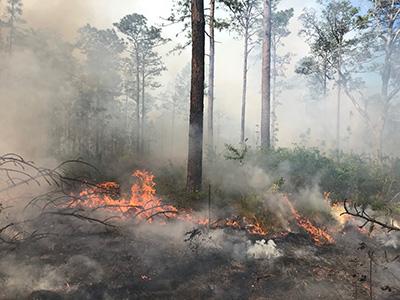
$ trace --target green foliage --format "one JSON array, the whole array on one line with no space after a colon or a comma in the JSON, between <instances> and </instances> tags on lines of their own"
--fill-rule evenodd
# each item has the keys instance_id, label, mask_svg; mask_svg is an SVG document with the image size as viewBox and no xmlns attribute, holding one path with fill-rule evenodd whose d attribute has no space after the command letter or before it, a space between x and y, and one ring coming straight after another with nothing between
<instances>
[{"instance_id":1,"label":"green foliage","mask_svg":"<svg viewBox=\"0 0 400 300\"><path fill-rule=\"evenodd\" d=\"M226 151L224 155L225 159L231 160L235 160L240 162L241 164L245 158L248 148L246 144L244 144L241 148L237 148L230 144L225 144Z\"/></svg>"},{"instance_id":2,"label":"green foliage","mask_svg":"<svg viewBox=\"0 0 400 300\"><path fill-rule=\"evenodd\" d=\"M266 172L272 176L275 181L284 180L285 184L281 185L281 190L286 192L293 193L318 185L321 192L325 192L330 193L331 200L340 201L347 199L363 204L369 204L379 206L379 203L388 201L394 197L400 190L400 164L398 159L389 159L383 164L373 159L355 154L341 154L339 161L321 152L317 149L307 149L303 147L296 147L293 149L282 148L274 150L262 151L255 151L246 157L247 162L261 167Z\"/></svg>"},{"instance_id":3,"label":"green foliage","mask_svg":"<svg viewBox=\"0 0 400 300\"><path fill-rule=\"evenodd\" d=\"M300 60L296 73L308 76L309 82L311 89L315 91L316 83L319 90L326 96L328 89L328 81L335 79L336 83L350 76L353 71L354 74L354 58L360 44L358 36L360 26L360 16L358 8L354 7L350 0L345 0L323 1L321 0L317 2L321 5L321 12L317 13L314 9L305 9L300 18L304 28L299 32L306 40L310 47L310 55ZM340 72L343 78L333 77L336 72Z\"/></svg>"},{"instance_id":4,"label":"green foliage","mask_svg":"<svg viewBox=\"0 0 400 300\"><path fill-rule=\"evenodd\" d=\"M248 178L240 178L238 182L232 182L232 186L214 186L218 191L218 199L222 199L218 205L225 207L233 207L241 215L254 217L265 225L275 218L270 208L265 207L265 198L270 199L273 204L276 193L287 193L292 195L296 198L308 191L318 191L322 194L327 194L333 202L341 202L345 200L349 200L364 207L368 207L386 214L400 214L400 159L388 159L383 162L361 155L340 153L339 158L336 152L331 156L314 148L309 149L298 146L291 149L285 148L267 150L249 149L243 150L227 144L227 150L229 154L224 157L233 163L237 161L241 165L235 167L250 170L250 173L243 173L251 177L252 173L256 174L260 168L270 179L265 181L265 188L261 185L253 186ZM312 206L306 205L300 208L302 213L314 218L330 219L329 213L322 211L316 211ZM243 188L243 184L247 185L247 188ZM224 168L221 164L220 168Z\"/></svg>"}]
</instances>

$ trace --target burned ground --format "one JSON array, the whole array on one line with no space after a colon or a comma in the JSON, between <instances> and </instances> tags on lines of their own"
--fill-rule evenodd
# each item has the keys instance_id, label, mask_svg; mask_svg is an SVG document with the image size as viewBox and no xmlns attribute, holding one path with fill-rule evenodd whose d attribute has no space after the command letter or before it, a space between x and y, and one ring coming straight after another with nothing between
<instances>
[{"instance_id":1,"label":"burned ground","mask_svg":"<svg viewBox=\"0 0 400 300\"><path fill-rule=\"evenodd\" d=\"M369 258L367 252L375 249L376 260L373 264L373 285L374 299L400 299L398 261L383 266L382 246L369 237L356 232L341 233L334 245L316 246L306 232L290 233L274 239L281 255L277 257L256 259L249 257L246 252L250 244L261 238L231 228L210 230L203 229L202 233L185 242L185 235L177 234L176 225L147 225L137 230L125 224L124 229L109 231L103 230L70 234L62 234L45 239L22 244L12 249L3 249L1 257L1 299L226 299L369 299ZM395 258L396 251L387 248L386 257Z\"/></svg>"},{"instance_id":2,"label":"burned ground","mask_svg":"<svg viewBox=\"0 0 400 300\"><path fill-rule=\"evenodd\" d=\"M39 169L40 180L55 179L57 189L32 198L33 185L28 185L30 195L25 195L25 185L11 184L14 195L4 196L4 205L0 207L1 216L0 239L0 299L10 300L17 299L42 300L53 299L268 299L400 299L400 258L394 233L389 234L377 229L368 231L349 218L342 216L337 205L331 208L338 220L321 225L321 221L306 218L298 211L287 194L276 192L274 198L287 220L284 225L276 223L275 227L266 227L254 217L234 216L225 211L225 215L217 216L213 214L178 208L166 202L156 193L153 174L146 171L137 171L129 192L120 191L117 183L90 184L87 180L78 180L78 186L68 186L70 180L46 169ZM16 192L22 186L22 193Z\"/></svg>"}]
</instances>

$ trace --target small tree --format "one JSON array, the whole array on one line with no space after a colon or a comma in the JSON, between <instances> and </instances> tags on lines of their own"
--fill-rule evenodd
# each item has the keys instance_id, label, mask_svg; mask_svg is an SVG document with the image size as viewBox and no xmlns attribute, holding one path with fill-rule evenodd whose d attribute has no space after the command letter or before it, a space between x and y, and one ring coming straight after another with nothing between
<instances>
[{"instance_id":1,"label":"small tree","mask_svg":"<svg viewBox=\"0 0 400 300\"><path fill-rule=\"evenodd\" d=\"M280 103L278 99L280 82L278 82L278 79L285 76L285 66L290 63L291 55L289 52L283 55L278 55L278 50L284 47L284 40L290 33L288 27L290 20L293 16L294 12L293 8L284 10L278 10L279 1L274 1L272 11L272 37L271 41L272 45L272 79L271 110L271 146L275 146L278 140L277 136L278 128L277 108Z\"/></svg>"},{"instance_id":2,"label":"small tree","mask_svg":"<svg viewBox=\"0 0 400 300\"><path fill-rule=\"evenodd\" d=\"M249 56L258 42L258 34L260 30L262 14L261 11L261 0L223 0L223 2L229 10L231 14L229 22L232 30L234 30L239 36L243 38L244 47L243 48L243 60L242 83L242 94L241 117L241 125L240 142L243 144L245 140L246 112L247 92L248 60Z\"/></svg>"},{"instance_id":3,"label":"small tree","mask_svg":"<svg viewBox=\"0 0 400 300\"><path fill-rule=\"evenodd\" d=\"M326 94L327 88L327 81L334 76L333 73L336 73L335 81L337 88L337 107L336 130L336 147L338 152L340 151L341 129L341 97L344 78L350 76L354 68L347 68L349 64L351 65L355 49L359 44L359 40L356 36L359 28L359 10L351 4L350 0L335 0L327 2L319 0L319 4L323 6L320 16L313 10L307 10L302 14L301 19L303 23L303 28L301 32L306 38L311 48L311 57L302 60L302 65L296 70L302 74L322 76L324 94Z\"/></svg>"},{"instance_id":4,"label":"small tree","mask_svg":"<svg viewBox=\"0 0 400 300\"><path fill-rule=\"evenodd\" d=\"M385 131L391 111L399 104L398 100L400 93L400 1L378 0L380 1L371 1L371 7L364 19L365 24L367 28L364 38L370 50L370 55L364 55L365 62L364 65L372 71L380 76L381 84L378 109L379 115L376 126L377 144L377 152L379 157L382 158L384 150L384 145ZM373 64L369 64L369 57L373 58Z\"/></svg>"},{"instance_id":5,"label":"small tree","mask_svg":"<svg viewBox=\"0 0 400 300\"><path fill-rule=\"evenodd\" d=\"M146 88L153 88L160 87L156 79L166 69L156 49L168 41L161 36L161 28L153 26L149 26L145 16L137 14L133 14L123 17L119 23L113 25L123 34L128 47L128 51L131 59L127 62L131 65L126 69L132 71L132 78L128 78L128 82L134 82L135 86L133 89L135 93L134 97L136 104L136 121L138 132L136 138L136 146L138 152L144 152L144 139L145 133L147 108L146 103Z\"/></svg>"},{"instance_id":6,"label":"small tree","mask_svg":"<svg viewBox=\"0 0 400 300\"><path fill-rule=\"evenodd\" d=\"M120 72L121 62L120 55L124 49L124 45L114 30L110 29L100 30L89 25L87 25L79 30L80 35L77 44L77 46L86 57L84 68L84 80L80 89L80 95L79 99L75 104L75 112L80 120L89 127L90 131L89 139L93 140L94 155L97 160L101 161L108 136L105 131L109 128L110 119L117 116L111 116L111 108L120 94L121 79ZM77 126L78 133L81 128L86 128L86 126ZM81 140L87 144L87 137L85 137ZM90 144L85 147L91 147Z\"/></svg>"},{"instance_id":7,"label":"small tree","mask_svg":"<svg viewBox=\"0 0 400 300\"><path fill-rule=\"evenodd\" d=\"M21 17L23 12L22 6L23 8L22 0L7 0L7 4L6 9L7 17L8 19L6 25L9 29L8 42L8 50L10 54L12 53L15 42L17 24L21 21Z\"/></svg>"},{"instance_id":8,"label":"small tree","mask_svg":"<svg viewBox=\"0 0 400 300\"><path fill-rule=\"evenodd\" d=\"M165 92L161 94L159 98L163 100L160 103L160 108L170 113L170 130L171 134L169 139L171 152L173 155L175 152L175 144L176 124L178 120L188 122L190 99L190 83L191 67L189 63L179 72L175 79L173 85L172 83L166 88Z\"/></svg>"},{"instance_id":9,"label":"small tree","mask_svg":"<svg viewBox=\"0 0 400 300\"><path fill-rule=\"evenodd\" d=\"M186 121L189 113L190 93L190 79L189 81L191 70L190 65L187 65L178 75L176 78L174 91L171 97L171 111L172 115L171 120L171 139L172 151L174 146L174 138L176 118L181 115Z\"/></svg>"}]
</instances>

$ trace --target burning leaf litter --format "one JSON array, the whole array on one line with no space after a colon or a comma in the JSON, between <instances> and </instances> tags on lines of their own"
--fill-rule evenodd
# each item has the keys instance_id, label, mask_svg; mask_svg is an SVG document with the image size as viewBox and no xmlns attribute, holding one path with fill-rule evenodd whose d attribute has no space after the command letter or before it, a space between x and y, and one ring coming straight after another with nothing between
<instances>
[{"instance_id":1,"label":"burning leaf litter","mask_svg":"<svg viewBox=\"0 0 400 300\"><path fill-rule=\"evenodd\" d=\"M159 223L164 223L168 220L173 220L192 223L201 226L209 225L210 228L230 228L238 230L242 230L252 235L261 236L268 236L268 230L255 218L237 217L222 219L215 221L210 224L207 217L199 216L188 210L180 210L172 205L164 203L161 197L157 196L156 189L155 177L151 172L144 170L136 170L132 175L136 180L131 186L129 194L118 195L120 187L118 183L112 182L101 183L96 187L90 187L83 190L79 193L79 201L74 201L69 204L70 207L78 207L80 206L94 210L103 210L109 213L118 214L120 218L131 218L138 222L146 222L151 223L156 220ZM316 244L320 246L334 243L334 238L326 231L316 226L309 220L301 215L295 208L287 196L283 196L282 201L289 209L298 226L304 230L309 234ZM339 221L345 218L338 214L338 208L333 205L332 210L334 216L338 216Z\"/></svg>"}]
</instances>

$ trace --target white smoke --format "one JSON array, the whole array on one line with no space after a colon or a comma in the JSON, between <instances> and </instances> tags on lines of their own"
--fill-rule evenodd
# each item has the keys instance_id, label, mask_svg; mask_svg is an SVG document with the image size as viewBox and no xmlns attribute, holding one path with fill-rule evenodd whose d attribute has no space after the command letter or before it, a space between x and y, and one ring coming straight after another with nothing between
<instances>
[{"instance_id":1,"label":"white smoke","mask_svg":"<svg viewBox=\"0 0 400 300\"><path fill-rule=\"evenodd\" d=\"M273 259L282 256L282 252L277 248L277 246L273 240L268 240L268 242L267 242L263 239L264 240L260 240L256 241L254 245L249 245L247 251L247 255L249 258L260 259Z\"/></svg>"}]
</instances>

